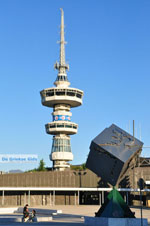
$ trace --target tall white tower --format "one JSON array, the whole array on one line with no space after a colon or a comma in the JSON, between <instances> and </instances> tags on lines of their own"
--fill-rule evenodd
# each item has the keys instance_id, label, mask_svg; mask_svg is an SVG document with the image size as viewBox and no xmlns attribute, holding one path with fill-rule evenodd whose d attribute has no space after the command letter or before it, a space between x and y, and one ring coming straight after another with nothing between
<instances>
[{"instance_id":1,"label":"tall white tower","mask_svg":"<svg viewBox=\"0 0 150 226\"><path fill-rule=\"evenodd\" d=\"M70 139L70 135L77 134L78 125L71 121L72 112L70 112L70 108L80 106L82 103L83 91L78 89L69 87L70 83L68 80L66 70L69 70L69 65L65 63L65 49L64 26L64 13L61 8L61 19L60 44L60 58L58 63L57 61L54 68L58 70L58 74L55 83L53 84L57 87L47 88L40 92L43 105L49 107L53 108L52 116L54 121L45 125L47 133L53 135L53 140L50 158L53 162L53 169L58 170L63 170L70 167L68 161L73 160L73 155L71 151Z\"/></svg>"}]
</instances>

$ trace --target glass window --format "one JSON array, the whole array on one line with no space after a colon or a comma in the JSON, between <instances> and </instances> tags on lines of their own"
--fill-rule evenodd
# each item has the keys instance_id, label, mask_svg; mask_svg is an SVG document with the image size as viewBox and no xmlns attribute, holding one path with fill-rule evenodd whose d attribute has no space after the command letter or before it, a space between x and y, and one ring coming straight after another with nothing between
<instances>
[{"instance_id":1,"label":"glass window","mask_svg":"<svg viewBox=\"0 0 150 226\"><path fill-rule=\"evenodd\" d=\"M65 91L56 91L56 95L61 96L61 95L65 95Z\"/></svg>"},{"instance_id":2,"label":"glass window","mask_svg":"<svg viewBox=\"0 0 150 226\"><path fill-rule=\"evenodd\" d=\"M58 144L58 140L56 140L58 139L54 140L54 145L57 146Z\"/></svg>"},{"instance_id":3,"label":"glass window","mask_svg":"<svg viewBox=\"0 0 150 226\"><path fill-rule=\"evenodd\" d=\"M54 124L49 126L51 127L49 128L55 128L57 126Z\"/></svg>"},{"instance_id":4,"label":"glass window","mask_svg":"<svg viewBox=\"0 0 150 226\"><path fill-rule=\"evenodd\" d=\"M77 93L76 96L79 98L81 98L81 94Z\"/></svg>"},{"instance_id":5,"label":"glass window","mask_svg":"<svg viewBox=\"0 0 150 226\"><path fill-rule=\"evenodd\" d=\"M64 146L68 145L67 144L67 140L64 140Z\"/></svg>"},{"instance_id":6,"label":"glass window","mask_svg":"<svg viewBox=\"0 0 150 226\"><path fill-rule=\"evenodd\" d=\"M51 151L52 153L55 152L71 152L70 140L68 139L54 139L53 142Z\"/></svg>"},{"instance_id":7,"label":"glass window","mask_svg":"<svg viewBox=\"0 0 150 226\"><path fill-rule=\"evenodd\" d=\"M54 96L54 91L48 91L46 94L46 96Z\"/></svg>"},{"instance_id":8,"label":"glass window","mask_svg":"<svg viewBox=\"0 0 150 226\"><path fill-rule=\"evenodd\" d=\"M69 96L75 96L75 93L70 91L68 91L67 94Z\"/></svg>"},{"instance_id":9,"label":"glass window","mask_svg":"<svg viewBox=\"0 0 150 226\"><path fill-rule=\"evenodd\" d=\"M58 123L57 128L61 128L59 127L64 128L64 124L59 124Z\"/></svg>"},{"instance_id":10,"label":"glass window","mask_svg":"<svg viewBox=\"0 0 150 226\"><path fill-rule=\"evenodd\" d=\"M72 126L70 125L65 125L65 128L72 128Z\"/></svg>"},{"instance_id":11,"label":"glass window","mask_svg":"<svg viewBox=\"0 0 150 226\"><path fill-rule=\"evenodd\" d=\"M60 152L63 152L63 146L60 146Z\"/></svg>"},{"instance_id":12,"label":"glass window","mask_svg":"<svg viewBox=\"0 0 150 226\"><path fill-rule=\"evenodd\" d=\"M60 145L63 145L63 139L60 139L59 141Z\"/></svg>"}]
</instances>

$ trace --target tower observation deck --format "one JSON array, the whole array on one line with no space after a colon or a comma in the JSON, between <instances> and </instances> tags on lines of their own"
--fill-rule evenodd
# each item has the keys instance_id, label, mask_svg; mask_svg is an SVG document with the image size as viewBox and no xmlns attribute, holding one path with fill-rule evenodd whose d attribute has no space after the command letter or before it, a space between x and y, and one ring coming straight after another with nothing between
<instances>
[{"instance_id":1,"label":"tower observation deck","mask_svg":"<svg viewBox=\"0 0 150 226\"><path fill-rule=\"evenodd\" d=\"M77 134L78 125L72 121L71 123L71 119L72 113L70 112L70 108L80 106L82 103L83 91L78 89L69 87L70 83L68 80L66 71L69 70L69 65L65 61L65 44L66 44L64 36L64 13L61 8L61 16L60 39L60 57L59 61L53 66L58 70L58 74L55 82L54 83L55 87L45 89L40 92L42 105L53 108L52 117L53 121L45 125L46 133L53 135L53 140L50 158L53 162L53 170L63 170L70 167L68 161L73 160L73 155L71 151L70 139L70 135Z\"/></svg>"}]
</instances>

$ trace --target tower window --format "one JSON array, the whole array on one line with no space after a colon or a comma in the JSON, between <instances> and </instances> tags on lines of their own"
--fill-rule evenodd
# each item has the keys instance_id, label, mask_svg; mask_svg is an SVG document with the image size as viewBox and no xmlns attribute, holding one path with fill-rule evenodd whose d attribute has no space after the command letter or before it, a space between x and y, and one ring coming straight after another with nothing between
<instances>
[{"instance_id":1,"label":"tower window","mask_svg":"<svg viewBox=\"0 0 150 226\"><path fill-rule=\"evenodd\" d=\"M65 125L66 128L72 128L72 125Z\"/></svg>"},{"instance_id":2,"label":"tower window","mask_svg":"<svg viewBox=\"0 0 150 226\"><path fill-rule=\"evenodd\" d=\"M63 91L56 91L56 95L61 96L61 95L65 95L65 92Z\"/></svg>"},{"instance_id":3,"label":"tower window","mask_svg":"<svg viewBox=\"0 0 150 226\"><path fill-rule=\"evenodd\" d=\"M68 81L67 76L64 76L60 75L62 76L57 76L56 82L57 81Z\"/></svg>"},{"instance_id":4,"label":"tower window","mask_svg":"<svg viewBox=\"0 0 150 226\"><path fill-rule=\"evenodd\" d=\"M54 124L49 126L51 127L49 128L55 128L57 126Z\"/></svg>"},{"instance_id":5,"label":"tower window","mask_svg":"<svg viewBox=\"0 0 150 226\"><path fill-rule=\"evenodd\" d=\"M52 153L55 152L71 152L70 140L66 139L54 139L56 138L53 139L52 150L51 149Z\"/></svg>"},{"instance_id":6,"label":"tower window","mask_svg":"<svg viewBox=\"0 0 150 226\"><path fill-rule=\"evenodd\" d=\"M78 94L75 95L79 98L81 98L81 94L76 93Z\"/></svg>"},{"instance_id":7,"label":"tower window","mask_svg":"<svg viewBox=\"0 0 150 226\"><path fill-rule=\"evenodd\" d=\"M57 127L59 127L60 129L60 127L64 128L64 124L58 124Z\"/></svg>"},{"instance_id":8,"label":"tower window","mask_svg":"<svg viewBox=\"0 0 150 226\"><path fill-rule=\"evenodd\" d=\"M46 96L54 96L54 91L48 91L46 94Z\"/></svg>"},{"instance_id":9,"label":"tower window","mask_svg":"<svg viewBox=\"0 0 150 226\"><path fill-rule=\"evenodd\" d=\"M75 93L73 92L67 92L67 95L70 96L75 96Z\"/></svg>"}]
</instances>

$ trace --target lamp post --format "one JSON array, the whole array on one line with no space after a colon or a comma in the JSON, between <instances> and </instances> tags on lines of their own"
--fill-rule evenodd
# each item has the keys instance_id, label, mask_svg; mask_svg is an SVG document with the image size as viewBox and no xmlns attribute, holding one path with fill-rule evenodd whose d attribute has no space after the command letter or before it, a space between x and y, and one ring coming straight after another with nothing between
<instances>
[{"instance_id":1,"label":"lamp post","mask_svg":"<svg viewBox=\"0 0 150 226\"><path fill-rule=\"evenodd\" d=\"M138 185L140 189L140 199L141 213L141 226L143 226L143 222L142 209L142 190L143 190L145 186L145 182L144 181L141 177L138 182Z\"/></svg>"}]
</instances>

